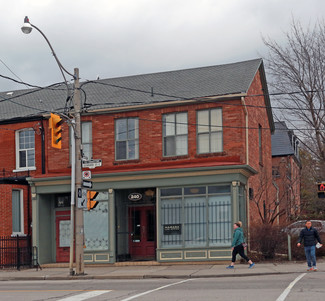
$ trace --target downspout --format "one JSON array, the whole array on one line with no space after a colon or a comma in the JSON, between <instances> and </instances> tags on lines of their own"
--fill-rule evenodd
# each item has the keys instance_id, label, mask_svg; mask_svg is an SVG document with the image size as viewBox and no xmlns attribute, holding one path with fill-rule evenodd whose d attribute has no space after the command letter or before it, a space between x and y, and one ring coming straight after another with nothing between
<instances>
[{"instance_id":1,"label":"downspout","mask_svg":"<svg viewBox=\"0 0 325 301\"><path fill-rule=\"evenodd\" d=\"M248 134L248 112L247 107L245 101L245 97L241 97L241 102L243 106L244 110L245 118L245 138L246 156L246 165L249 165L249 159ZM248 236L249 234L250 221L249 212L250 212L249 207L249 186L247 183L246 190L246 210L247 222Z\"/></svg>"},{"instance_id":2,"label":"downspout","mask_svg":"<svg viewBox=\"0 0 325 301\"><path fill-rule=\"evenodd\" d=\"M245 143L246 147L246 165L249 165L249 157L248 138L248 112L247 107L245 101L245 97L241 97L241 101L244 108L245 118L245 127L246 139Z\"/></svg>"},{"instance_id":3,"label":"downspout","mask_svg":"<svg viewBox=\"0 0 325 301\"><path fill-rule=\"evenodd\" d=\"M31 205L30 207L31 197L30 199L31 193L30 185L28 182L27 187L27 192L28 190L27 197L27 225L28 235L31 235L31 227L32 223L30 215L30 211ZM28 178L29 176L29 170L28 172Z\"/></svg>"},{"instance_id":4,"label":"downspout","mask_svg":"<svg viewBox=\"0 0 325 301\"><path fill-rule=\"evenodd\" d=\"M45 166L45 134L43 122L43 118L41 121L41 150L42 170L42 174L45 174L46 173Z\"/></svg>"}]
</instances>

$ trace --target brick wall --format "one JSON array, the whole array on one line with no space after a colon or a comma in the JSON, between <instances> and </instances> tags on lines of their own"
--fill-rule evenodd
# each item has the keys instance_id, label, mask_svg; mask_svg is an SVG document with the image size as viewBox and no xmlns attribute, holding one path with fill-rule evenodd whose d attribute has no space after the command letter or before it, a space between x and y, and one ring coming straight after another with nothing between
<instances>
[{"instance_id":1,"label":"brick wall","mask_svg":"<svg viewBox=\"0 0 325 301\"><path fill-rule=\"evenodd\" d=\"M265 107L265 103L263 95L264 93L260 78L260 73L258 72L253 81L248 92L248 96L245 99L248 106L249 126L249 164L259 173L249 179L249 187L253 189L254 195L253 200L250 200L249 208L250 212L249 216L251 226L262 222L261 218L259 214L259 210L264 212L263 208L263 204L265 201L266 209L270 208L270 203L272 203L274 195L274 187L272 183L272 161L271 138L271 132ZM260 162L259 149L259 125L262 129L262 162Z\"/></svg>"},{"instance_id":2,"label":"brick wall","mask_svg":"<svg viewBox=\"0 0 325 301\"><path fill-rule=\"evenodd\" d=\"M95 173L130 170L149 168L161 168L176 165L182 165L190 167L196 164L220 164L220 162L232 162L238 164L243 163L245 159L244 144L245 146L245 132L242 127L242 123L244 119L243 110L238 105L240 101L232 101L233 105L220 105L217 103L204 103L197 105L187 105L174 107L154 109L129 112L97 115L83 117L83 121L92 121L93 149L93 159L102 159L103 166L96 168ZM197 155L196 146L196 114L197 110L221 106L223 109L223 119L224 131L223 135L224 147L224 152L211 155ZM163 157L162 119L162 114L173 112L188 112L188 155L179 157ZM116 118L139 117L139 159L127 161L115 161L115 151L114 124ZM52 174L55 173L70 173L69 164L68 133L67 125L63 126L62 150L52 149L49 145L50 133L48 130L47 145L47 151L49 158L48 163L48 172Z\"/></svg>"},{"instance_id":3,"label":"brick wall","mask_svg":"<svg viewBox=\"0 0 325 301\"><path fill-rule=\"evenodd\" d=\"M300 213L300 183L301 185L300 176L300 167L296 160L295 160L293 156L281 156L277 157L272 157L272 164L274 171L273 178L279 190L279 210L283 211L283 213L280 217L278 221L281 224L286 224L295 219Z\"/></svg>"},{"instance_id":4,"label":"brick wall","mask_svg":"<svg viewBox=\"0 0 325 301\"><path fill-rule=\"evenodd\" d=\"M1 184L0 185L0 204L1 208L0 213L0 236L7 236L12 234L12 190L21 190L23 194L24 214L24 234L28 234L28 200L28 195L29 191L27 186L25 185ZM29 206L29 216L31 216L31 206Z\"/></svg>"}]
</instances>

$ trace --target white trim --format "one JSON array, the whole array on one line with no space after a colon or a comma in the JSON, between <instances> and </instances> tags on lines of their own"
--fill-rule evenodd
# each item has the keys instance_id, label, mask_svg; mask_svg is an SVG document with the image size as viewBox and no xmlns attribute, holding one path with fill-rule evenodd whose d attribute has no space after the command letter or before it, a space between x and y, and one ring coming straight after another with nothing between
<instances>
[{"instance_id":1,"label":"white trim","mask_svg":"<svg viewBox=\"0 0 325 301\"><path fill-rule=\"evenodd\" d=\"M16 169L11 172L20 172L25 171L36 170L36 167L27 167L29 168L26 168Z\"/></svg>"},{"instance_id":2,"label":"white trim","mask_svg":"<svg viewBox=\"0 0 325 301\"><path fill-rule=\"evenodd\" d=\"M36 168L35 163L36 165L36 158L35 139L35 131L34 134L34 166L26 167L20 167L19 162L19 150L20 152L19 143L19 134L24 131L30 131L28 130L34 131L34 129L32 128L22 128L24 129L16 130L15 133L15 147L16 165L16 169L13 171L16 172L30 170L35 170ZM26 155L26 165L28 165L28 159Z\"/></svg>"}]
</instances>

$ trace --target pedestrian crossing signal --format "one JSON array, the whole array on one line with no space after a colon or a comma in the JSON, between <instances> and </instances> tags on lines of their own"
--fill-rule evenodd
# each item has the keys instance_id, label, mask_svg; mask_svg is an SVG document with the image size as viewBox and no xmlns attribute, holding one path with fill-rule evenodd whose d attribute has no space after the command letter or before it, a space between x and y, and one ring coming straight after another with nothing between
<instances>
[{"instance_id":1,"label":"pedestrian crossing signal","mask_svg":"<svg viewBox=\"0 0 325 301\"><path fill-rule=\"evenodd\" d=\"M318 189L318 198L325 198L325 182L319 182L321 183L317 183Z\"/></svg>"},{"instance_id":2,"label":"pedestrian crossing signal","mask_svg":"<svg viewBox=\"0 0 325 301\"><path fill-rule=\"evenodd\" d=\"M95 208L97 206L98 202L98 201L93 200L98 196L98 192L94 191L87 191L87 207L88 211Z\"/></svg>"}]
</instances>

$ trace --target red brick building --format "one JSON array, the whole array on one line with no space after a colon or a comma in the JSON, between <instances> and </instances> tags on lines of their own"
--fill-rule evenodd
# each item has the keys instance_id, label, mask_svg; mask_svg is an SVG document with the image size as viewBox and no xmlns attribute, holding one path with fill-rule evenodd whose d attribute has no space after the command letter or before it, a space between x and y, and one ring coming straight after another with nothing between
<instances>
[{"instance_id":1,"label":"red brick building","mask_svg":"<svg viewBox=\"0 0 325 301\"><path fill-rule=\"evenodd\" d=\"M276 221L279 224L287 224L296 219L296 217L300 215L300 209L301 205L300 200L301 174L301 165L299 157L299 142L293 131L288 129L285 122L275 122L275 131L272 137L272 166L273 184L276 189L276 194L274 198L278 205L277 208L279 215Z\"/></svg>"},{"instance_id":2,"label":"red brick building","mask_svg":"<svg viewBox=\"0 0 325 301\"><path fill-rule=\"evenodd\" d=\"M274 126L262 60L257 59L238 63L86 82L81 84L83 99L82 126L82 140L84 159L101 159L102 165L92 170L93 190L99 191L99 205L92 211L84 212L85 234L85 262L112 262L124 260L153 259L160 261L224 260L230 258L230 249L233 221L242 220L246 228L249 223L259 222L256 208L249 200L249 193L254 194L265 179L267 186L272 176L271 137ZM1 150L1 165L6 172L14 173L23 172L30 186L21 183L27 190L22 193L24 217L28 214L31 207L33 245L38 247L40 263L67 261L69 249L71 164L70 159L70 132L67 123L63 125L62 150L51 148L48 120L50 112L67 112L70 106L66 101L66 92L60 87L50 89L17 91L9 96L5 93L1 94L0 110L1 120L0 130ZM1 195L1 205L10 203L15 186L10 186L9 194ZM265 201L269 201L267 188L262 194ZM9 219L6 223L8 233L12 232ZM5 214L12 216L10 205ZM15 97L15 103L5 101ZM9 178L4 173L3 182ZM29 232L27 222L24 231Z\"/></svg>"}]
</instances>

